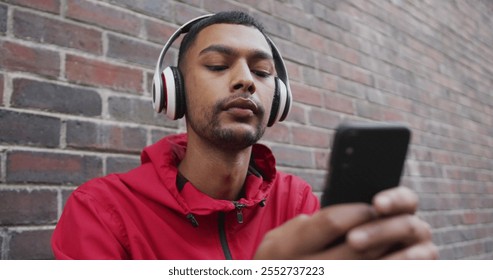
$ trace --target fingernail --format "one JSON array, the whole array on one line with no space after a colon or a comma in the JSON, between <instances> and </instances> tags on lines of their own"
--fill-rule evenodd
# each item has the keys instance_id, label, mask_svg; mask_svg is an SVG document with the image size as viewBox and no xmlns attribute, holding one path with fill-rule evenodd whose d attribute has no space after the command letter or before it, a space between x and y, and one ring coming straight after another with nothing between
<instances>
[{"instance_id":1,"label":"fingernail","mask_svg":"<svg viewBox=\"0 0 493 280\"><path fill-rule=\"evenodd\" d=\"M391 207L391 200L386 196L379 196L381 197L377 197L376 202L375 200L377 207L378 205L378 209L379 208L385 212L387 212Z\"/></svg>"},{"instance_id":2,"label":"fingernail","mask_svg":"<svg viewBox=\"0 0 493 280\"><path fill-rule=\"evenodd\" d=\"M369 238L367 233L364 231L360 230L356 230L349 233L348 238L350 241L352 243L359 246L363 246L367 243L368 239Z\"/></svg>"},{"instance_id":3,"label":"fingernail","mask_svg":"<svg viewBox=\"0 0 493 280\"><path fill-rule=\"evenodd\" d=\"M426 254L419 248L412 248L408 250L406 255L408 259L418 260L419 259L425 259Z\"/></svg>"}]
</instances>

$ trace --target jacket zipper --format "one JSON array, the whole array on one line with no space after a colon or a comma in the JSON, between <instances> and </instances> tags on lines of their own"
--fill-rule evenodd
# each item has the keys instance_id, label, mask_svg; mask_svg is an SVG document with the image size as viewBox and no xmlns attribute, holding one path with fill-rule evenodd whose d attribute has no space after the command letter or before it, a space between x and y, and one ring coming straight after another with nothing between
<instances>
[{"instance_id":1,"label":"jacket zipper","mask_svg":"<svg viewBox=\"0 0 493 280\"><path fill-rule=\"evenodd\" d=\"M227 240L226 236L225 221L226 214L224 212L220 212L219 215L219 223L218 221L219 229L219 235L220 241L225 257L226 260L232 260L232 257L230 249Z\"/></svg>"},{"instance_id":2,"label":"jacket zipper","mask_svg":"<svg viewBox=\"0 0 493 280\"><path fill-rule=\"evenodd\" d=\"M225 225L226 217L226 213L220 211L219 216L219 223L218 221L219 232L220 242L226 259L228 260L232 260L232 257L226 235L226 229ZM233 201L236 210L237 222L241 224L242 222L243 224L243 216L242 209L246 207L246 205L238 202L237 201Z\"/></svg>"},{"instance_id":3,"label":"jacket zipper","mask_svg":"<svg viewBox=\"0 0 493 280\"><path fill-rule=\"evenodd\" d=\"M241 224L243 223L243 214L242 209L246 207L246 205L238 202L237 201L233 201L233 203L235 206L237 218L237 222Z\"/></svg>"}]
</instances>

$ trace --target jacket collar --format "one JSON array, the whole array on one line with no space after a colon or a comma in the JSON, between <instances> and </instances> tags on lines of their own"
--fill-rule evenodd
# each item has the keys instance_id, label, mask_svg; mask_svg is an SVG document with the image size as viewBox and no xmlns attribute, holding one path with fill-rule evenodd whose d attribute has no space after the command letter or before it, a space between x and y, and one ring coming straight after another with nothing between
<instances>
[{"instance_id":1,"label":"jacket collar","mask_svg":"<svg viewBox=\"0 0 493 280\"><path fill-rule=\"evenodd\" d=\"M206 215L218 211L229 211L235 209L235 204L231 201L214 199L201 192L190 183L186 181L180 191L176 183L177 181L178 171L177 166L184 157L187 145L187 134L178 134L166 137L154 144L144 149L141 155L142 164L151 163L163 184L168 191L185 214L191 214ZM270 149L261 144L255 144L252 148L252 169L249 175L246 179L244 187L244 197L237 201L247 207L250 207L260 203L266 199L270 190L273 181L276 175L275 159Z\"/></svg>"}]
</instances>

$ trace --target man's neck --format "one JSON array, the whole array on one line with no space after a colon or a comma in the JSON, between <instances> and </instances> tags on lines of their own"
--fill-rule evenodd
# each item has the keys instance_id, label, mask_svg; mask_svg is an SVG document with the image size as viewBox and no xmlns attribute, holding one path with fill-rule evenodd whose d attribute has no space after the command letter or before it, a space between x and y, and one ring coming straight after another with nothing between
<instances>
[{"instance_id":1,"label":"man's neck","mask_svg":"<svg viewBox=\"0 0 493 280\"><path fill-rule=\"evenodd\" d=\"M251 153L251 147L242 150L234 151L226 150L206 144L201 140L189 136L186 154L179 166L179 171L199 190L213 198L233 201L239 199L248 170Z\"/></svg>"}]
</instances>

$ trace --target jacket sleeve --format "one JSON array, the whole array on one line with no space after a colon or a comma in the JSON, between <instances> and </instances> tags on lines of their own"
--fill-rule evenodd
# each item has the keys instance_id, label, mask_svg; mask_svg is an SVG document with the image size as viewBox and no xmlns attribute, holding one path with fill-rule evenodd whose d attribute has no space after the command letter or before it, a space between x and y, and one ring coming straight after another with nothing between
<instances>
[{"instance_id":1,"label":"jacket sleeve","mask_svg":"<svg viewBox=\"0 0 493 280\"><path fill-rule=\"evenodd\" d=\"M62 215L54 231L52 238L52 249L56 259L125 259L126 255L125 250L118 233L122 226L114 210L109 206L104 206L89 195L82 191L76 190L72 194L67 201Z\"/></svg>"},{"instance_id":2,"label":"jacket sleeve","mask_svg":"<svg viewBox=\"0 0 493 280\"><path fill-rule=\"evenodd\" d=\"M313 193L312 189L306 182L304 188L301 189L299 202L297 206L297 213L300 214L312 214L320 209L320 202L318 197Z\"/></svg>"}]
</instances>

